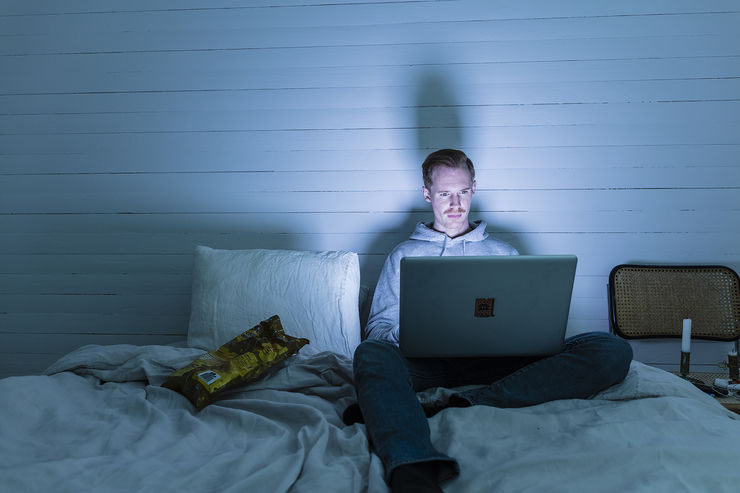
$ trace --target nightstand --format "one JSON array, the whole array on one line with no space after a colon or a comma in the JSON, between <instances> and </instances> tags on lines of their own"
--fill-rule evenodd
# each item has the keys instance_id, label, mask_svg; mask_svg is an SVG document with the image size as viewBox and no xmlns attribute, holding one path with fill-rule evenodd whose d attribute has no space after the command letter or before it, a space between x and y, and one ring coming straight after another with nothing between
<instances>
[{"instance_id":1,"label":"nightstand","mask_svg":"<svg viewBox=\"0 0 740 493\"><path fill-rule=\"evenodd\" d=\"M707 385L712 386L715 379L719 378L722 379L727 379L728 375L726 372L722 373L698 372L693 373L689 373L688 377L698 380ZM730 397L716 397L717 402L718 402L726 408L736 413L740 414L740 397L736 396ZM678 372L671 372L673 373L680 376Z\"/></svg>"}]
</instances>

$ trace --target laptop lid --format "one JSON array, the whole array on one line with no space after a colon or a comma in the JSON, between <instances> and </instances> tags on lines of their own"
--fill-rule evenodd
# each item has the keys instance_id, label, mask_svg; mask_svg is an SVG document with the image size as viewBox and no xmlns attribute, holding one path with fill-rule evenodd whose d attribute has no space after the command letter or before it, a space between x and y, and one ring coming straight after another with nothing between
<instances>
[{"instance_id":1,"label":"laptop lid","mask_svg":"<svg viewBox=\"0 0 740 493\"><path fill-rule=\"evenodd\" d=\"M476 256L406 257L401 260L399 340L400 350L408 357L451 357L534 356L554 354L562 350L567 324L577 259L571 255L552 256Z\"/></svg>"}]
</instances>

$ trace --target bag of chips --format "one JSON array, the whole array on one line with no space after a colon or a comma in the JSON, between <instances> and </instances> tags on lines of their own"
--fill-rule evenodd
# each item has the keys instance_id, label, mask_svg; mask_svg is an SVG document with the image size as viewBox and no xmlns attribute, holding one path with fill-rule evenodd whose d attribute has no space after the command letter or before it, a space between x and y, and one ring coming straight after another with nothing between
<instances>
[{"instance_id":1,"label":"bag of chips","mask_svg":"<svg viewBox=\"0 0 740 493\"><path fill-rule=\"evenodd\" d=\"M214 351L209 351L186 366L173 372L161 386L182 393L199 411L213 402L220 393L255 380L276 364L297 353L300 348L309 343L307 339L288 336L283 329L279 318L276 314L237 336Z\"/></svg>"}]
</instances>

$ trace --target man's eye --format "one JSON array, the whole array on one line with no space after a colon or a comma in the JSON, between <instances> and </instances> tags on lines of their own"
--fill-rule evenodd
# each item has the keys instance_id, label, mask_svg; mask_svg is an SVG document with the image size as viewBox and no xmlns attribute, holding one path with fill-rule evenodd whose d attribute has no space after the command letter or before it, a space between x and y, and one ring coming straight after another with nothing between
<instances>
[{"instance_id":1,"label":"man's eye","mask_svg":"<svg viewBox=\"0 0 740 493\"><path fill-rule=\"evenodd\" d=\"M443 192L439 194L441 197L445 197L449 196L449 193L445 192Z\"/></svg>"}]
</instances>

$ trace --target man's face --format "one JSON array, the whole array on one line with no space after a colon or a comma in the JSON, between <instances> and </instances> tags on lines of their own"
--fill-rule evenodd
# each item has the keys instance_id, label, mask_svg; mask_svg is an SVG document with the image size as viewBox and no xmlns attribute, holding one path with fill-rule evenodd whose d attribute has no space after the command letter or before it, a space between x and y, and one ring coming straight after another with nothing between
<instances>
[{"instance_id":1,"label":"man's face","mask_svg":"<svg viewBox=\"0 0 740 493\"><path fill-rule=\"evenodd\" d=\"M433 170L431 188L421 187L426 201L431 203L434 215L433 229L446 234L452 238L466 233L469 228L468 216L472 197L475 192L476 182L472 180L467 168L451 168L444 166L439 166Z\"/></svg>"}]
</instances>

